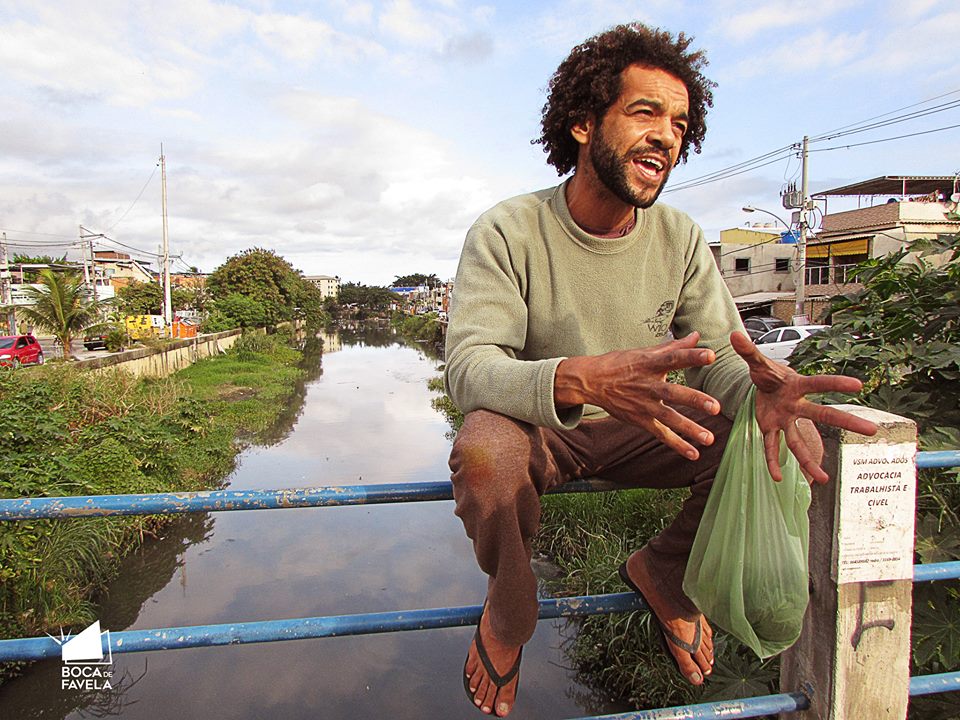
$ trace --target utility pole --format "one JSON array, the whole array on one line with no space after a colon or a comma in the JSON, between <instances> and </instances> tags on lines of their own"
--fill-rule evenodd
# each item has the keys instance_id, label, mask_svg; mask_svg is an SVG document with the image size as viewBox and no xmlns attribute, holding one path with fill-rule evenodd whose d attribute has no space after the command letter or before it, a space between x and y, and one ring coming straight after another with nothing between
<instances>
[{"instance_id":1,"label":"utility pole","mask_svg":"<svg viewBox=\"0 0 960 720\"><path fill-rule=\"evenodd\" d=\"M160 157L162 189L162 250L164 302L163 311L166 333L172 332L172 305L170 275L170 262L168 238L167 199L165 161L162 144Z\"/></svg>"},{"instance_id":2,"label":"utility pole","mask_svg":"<svg viewBox=\"0 0 960 720\"><path fill-rule=\"evenodd\" d=\"M793 322L795 326L808 323L804 310L806 241L808 232L808 214L811 204L808 194L808 136L804 135L802 145L802 164L801 197L799 216L799 239L797 247L798 256L797 267L797 274L795 282L796 294L796 302Z\"/></svg>"},{"instance_id":3,"label":"utility pole","mask_svg":"<svg viewBox=\"0 0 960 720\"><path fill-rule=\"evenodd\" d=\"M81 224L79 227L79 241L82 260L83 265L84 281L85 286L90 290L90 277L87 259L86 249L87 243L86 244L87 237L84 233L85 229Z\"/></svg>"},{"instance_id":4,"label":"utility pole","mask_svg":"<svg viewBox=\"0 0 960 720\"><path fill-rule=\"evenodd\" d=\"M2 261L2 265L0 265L0 303L6 306L7 314L8 332L12 335L17 333L16 325L15 310L12 299L11 284L12 280L8 260L6 240L6 233L4 232L0 241L0 261Z\"/></svg>"},{"instance_id":5,"label":"utility pole","mask_svg":"<svg viewBox=\"0 0 960 720\"><path fill-rule=\"evenodd\" d=\"M93 238L102 238L105 236L101 233L93 233L81 225L79 227L80 249L83 260L84 276L84 281L91 294L93 301L97 301L98 297L96 282L96 269L93 246ZM89 244L89 248L91 269L88 272L87 253L87 248ZM93 279L91 284L91 275L92 273Z\"/></svg>"}]
</instances>

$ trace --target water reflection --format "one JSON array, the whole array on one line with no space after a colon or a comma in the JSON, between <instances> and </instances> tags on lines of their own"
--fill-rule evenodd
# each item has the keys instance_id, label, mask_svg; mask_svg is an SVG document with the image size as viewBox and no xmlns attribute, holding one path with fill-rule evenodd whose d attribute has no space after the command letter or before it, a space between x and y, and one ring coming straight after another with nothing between
<instances>
[{"instance_id":1,"label":"water reflection","mask_svg":"<svg viewBox=\"0 0 960 720\"><path fill-rule=\"evenodd\" d=\"M402 505L237 512L184 518L162 542L149 544L132 558L104 598L100 617L103 627L141 629L475 604L483 600L486 582L473 561L471 546L449 502ZM115 673L126 681L109 696L92 698L59 690L59 662L41 663L24 678L0 689L0 716L17 717L229 718L466 718L481 717L464 696L460 674L472 628L414 632L113 656ZM303 407L289 413L273 445L247 448L228 484L235 489L434 480L448 477L446 423L431 407L427 379L437 374L437 363L402 345L391 329L364 335L344 332L339 352L330 345L305 382ZM526 649L517 717L553 720L622 709L596 702L564 666L559 622L542 622Z\"/></svg>"}]
</instances>

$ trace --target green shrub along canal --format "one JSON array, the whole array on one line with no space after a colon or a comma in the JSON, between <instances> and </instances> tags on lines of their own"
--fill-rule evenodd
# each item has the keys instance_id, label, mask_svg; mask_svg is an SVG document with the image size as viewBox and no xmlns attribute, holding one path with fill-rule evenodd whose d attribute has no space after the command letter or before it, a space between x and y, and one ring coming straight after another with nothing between
<instances>
[{"instance_id":1,"label":"green shrub along canal","mask_svg":"<svg viewBox=\"0 0 960 720\"><path fill-rule=\"evenodd\" d=\"M470 545L449 501L432 503L224 513L187 516L168 523L119 561L119 575L98 594L91 614L111 631L479 604L485 595L485 578L475 566ZM0 686L0 718L78 718L92 715L131 718L348 718L367 717L456 719L480 717L464 696L460 673L472 629L461 628L342 638L118 655L114 656L112 691L62 690L60 660L36 663L21 676ZM436 395L426 386L440 366L417 346L408 346L391 331L344 332L327 338L323 355L308 356L300 371L301 384L279 417L262 414L259 428L236 427L250 444L239 456L224 485L235 490L436 480L448 478L449 424L430 402ZM564 651L576 629L558 621L543 621L526 650L517 717L548 720L619 711L577 680ZM229 417L256 387L242 379L237 365L231 391L210 393L220 417ZM191 452L174 443L171 456Z\"/></svg>"}]
</instances>

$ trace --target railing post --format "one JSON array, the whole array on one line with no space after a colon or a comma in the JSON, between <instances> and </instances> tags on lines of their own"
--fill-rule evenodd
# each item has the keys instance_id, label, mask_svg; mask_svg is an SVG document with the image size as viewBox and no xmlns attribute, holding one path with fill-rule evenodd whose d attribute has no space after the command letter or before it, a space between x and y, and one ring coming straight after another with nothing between
<instances>
[{"instance_id":1,"label":"railing post","mask_svg":"<svg viewBox=\"0 0 960 720\"><path fill-rule=\"evenodd\" d=\"M868 718L905 719L908 700L916 480L916 424L905 418L873 409L847 405L840 408L876 423L880 429L876 436L868 437L831 427L821 427L825 447L824 468L831 477L830 484L814 486L810 515L810 601L801 638L781 659L781 691L810 691L811 709L788 716L792 719L849 720Z\"/></svg>"}]
</instances>

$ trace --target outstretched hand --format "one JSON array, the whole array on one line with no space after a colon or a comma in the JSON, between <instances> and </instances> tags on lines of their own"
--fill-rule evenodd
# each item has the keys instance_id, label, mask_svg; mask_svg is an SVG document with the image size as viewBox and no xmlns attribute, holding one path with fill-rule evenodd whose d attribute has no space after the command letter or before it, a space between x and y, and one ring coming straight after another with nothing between
<instances>
[{"instance_id":1,"label":"outstretched hand","mask_svg":"<svg viewBox=\"0 0 960 720\"><path fill-rule=\"evenodd\" d=\"M677 405L696 408L714 416L720 411L720 402L701 391L667 381L668 371L708 365L715 361L717 355L711 350L697 347L700 335L695 332L682 339L663 342L655 347L608 352L602 355L566 358L557 368L554 384L554 391L557 408L586 403L597 405L619 420L643 427L673 450L691 460L699 458L699 452L690 441L709 446L714 440L713 433L676 410Z\"/></svg>"},{"instance_id":2,"label":"outstretched hand","mask_svg":"<svg viewBox=\"0 0 960 720\"><path fill-rule=\"evenodd\" d=\"M839 375L802 376L787 366L775 362L764 356L750 339L742 332L734 332L730 338L732 348L748 363L751 379L756 387L756 419L764 439L764 453L771 476L778 481L782 479L779 461L780 433L784 434L787 445L793 453L805 475L815 482L825 483L829 478L819 464L819 460L802 437L798 422L805 420L830 425L872 437L878 430L874 423L829 406L819 405L805 399L806 394L831 392L856 393L862 388L862 383L855 378Z\"/></svg>"}]
</instances>

